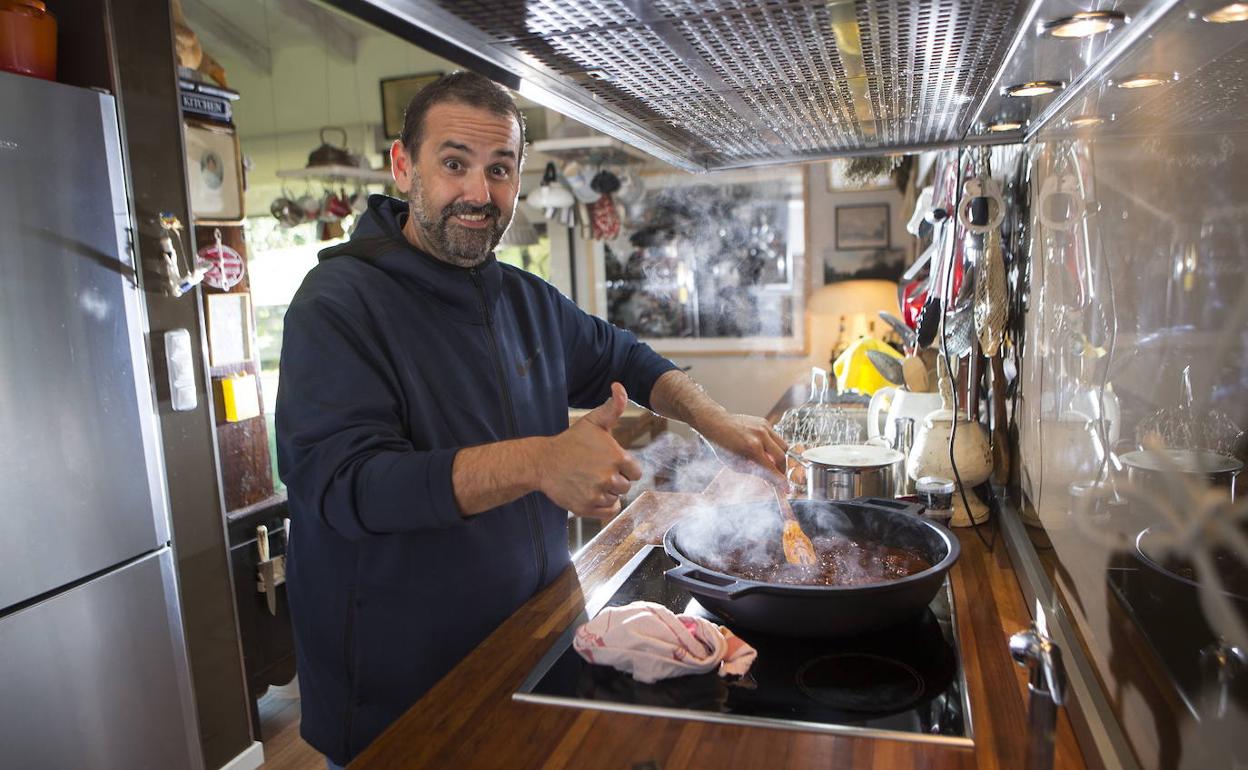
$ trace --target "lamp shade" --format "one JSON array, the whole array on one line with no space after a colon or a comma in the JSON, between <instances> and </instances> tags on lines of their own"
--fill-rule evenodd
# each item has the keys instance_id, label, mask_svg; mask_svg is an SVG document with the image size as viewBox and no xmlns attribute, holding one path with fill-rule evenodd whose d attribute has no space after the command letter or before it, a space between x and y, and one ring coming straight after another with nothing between
<instances>
[{"instance_id":1,"label":"lamp shade","mask_svg":"<svg viewBox=\"0 0 1248 770\"><path fill-rule=\"evenodd\" d=\"M851 316L859 314L874 316L880 311L885 311L896 315L900 313L898 298L897 283L885 280L852 280L827 284L820 288L813 294L808 302L806 310L811 316Z\"/></svg>"}]
</instances>

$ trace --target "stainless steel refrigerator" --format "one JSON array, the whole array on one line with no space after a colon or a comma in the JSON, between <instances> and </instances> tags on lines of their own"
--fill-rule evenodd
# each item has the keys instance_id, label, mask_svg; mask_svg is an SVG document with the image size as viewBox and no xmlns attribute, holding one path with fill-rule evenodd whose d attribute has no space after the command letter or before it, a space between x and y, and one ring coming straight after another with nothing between
<instances>
[{"instance_id":1,"label":"stainless steel refrigerator","mask_svg":"<svg viewBox=\"0 0 1248 770\"><path fill-rule=\"evenodd\" d=\"M152 390L143 307L127 235L130 226L114 98L93 91L0 72L0 280L0 766L10 770L33 768L198 768L202 765L175 577L156 402Z\"/></svg>"}]
</instances>

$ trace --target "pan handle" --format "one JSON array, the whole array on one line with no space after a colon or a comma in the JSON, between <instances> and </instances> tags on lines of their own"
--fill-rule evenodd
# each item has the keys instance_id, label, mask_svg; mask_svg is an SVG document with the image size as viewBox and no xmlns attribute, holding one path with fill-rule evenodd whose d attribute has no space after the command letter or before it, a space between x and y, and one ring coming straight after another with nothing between
<instances>
[{"instance_id":1,"label":"pan handle","mask_svg":"<svg viewBox=\"0 0 1248 770\"><path fill-rule=\"evenodd\" d=\"M665 572L665 575L677 584L713 598L723 600L731 600L758 588L752 581L730 578L720 575L709 573L696 565L688 564L681 564Z\"/></svg>"},{"instance_id":2,"label":"pan handle","mask_svg":"<svg viewBox=\"0 0 1248 770\"><path fill-rule=\"evenodd\" d=\"M868 507L881 508L902 513L918 516L922 515L925 510L925 506L920 503L911 502L890 498L861 498L853 501Z\"/></svg>"}]
</instances>

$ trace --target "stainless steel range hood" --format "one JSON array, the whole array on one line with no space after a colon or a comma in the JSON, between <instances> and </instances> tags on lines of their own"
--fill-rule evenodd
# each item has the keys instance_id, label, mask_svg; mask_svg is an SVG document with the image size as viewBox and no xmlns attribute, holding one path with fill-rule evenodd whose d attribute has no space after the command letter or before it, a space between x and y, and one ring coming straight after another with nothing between
<instances>
[{"instance_id":1,"label":"stainless steel range hood","mask_svg":"<svg viewBox=\"0 0 1248 770\"><path fill-rule=\"evenodd\" d=\"M336 0L343 7L360 4L391 22L417 29L518 78L521 94L682 168L698 171L806 161L834 156L937 147L969 141L1018 141L1027 123L1010 136L984 132L987 107L1017 107L999 92L1004 71L1037 80L1053 77L1041 69L1049 62L1060 62L1062 83L1069 84L1105 49L1106 34L1073 47L1065 40L1046 48L1038 43L1037 21L1082 9L1073 0L858 0L745 2L732 0ZM1127 1L1112 4L1134 10L1149 3Z\"/></svg>"}]
</instances>

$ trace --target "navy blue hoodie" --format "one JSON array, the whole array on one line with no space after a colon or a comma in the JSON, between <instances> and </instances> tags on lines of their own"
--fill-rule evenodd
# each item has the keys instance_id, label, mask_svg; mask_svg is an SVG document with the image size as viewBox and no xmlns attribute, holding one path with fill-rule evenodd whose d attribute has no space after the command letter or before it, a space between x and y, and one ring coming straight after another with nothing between
<instances>
[{"instance_id":1,"label":"navy blue hoodie","mask_svg":"<svg viewBox=\"0 0 1248 770\"><path fill-rule=\"evenodd\" d=\"M519 437L557 434L568 427L568 407L595 407L608 398L612 381L623 382L631 399L646 406L654 381L674 366L628 333L584 313L548 283L491 257L472 270L451 266L413 248L401 234L407 204L374 194L351 241L320 253L320 262L307 276L286 313L276 419L280 476L287 485L292 520L287 579L296 642L304 740L339 764L348 762L514 611L568 566L567 515L540 492L466 519L453 498L451 465L459 448Z\"/></svg>"}]
</instances>

